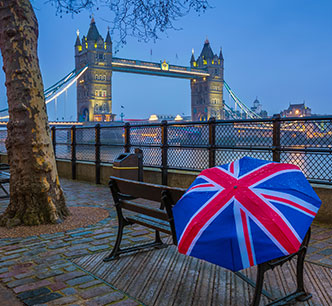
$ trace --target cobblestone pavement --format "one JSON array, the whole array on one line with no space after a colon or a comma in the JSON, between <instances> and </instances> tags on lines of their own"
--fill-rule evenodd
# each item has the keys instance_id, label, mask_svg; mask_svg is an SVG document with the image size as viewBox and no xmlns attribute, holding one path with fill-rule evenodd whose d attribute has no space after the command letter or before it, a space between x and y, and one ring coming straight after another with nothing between
<instances>
[{"instance_id":1,"label":"cobblestone pavement","mask_svg":"<svg viewBox=\"0 0 332 306\"><path fill-rule=\"evenodd\" d=\"M70 261L69 259L112 249L116 236L116 214L113 208L109 189L105 186L97 185L81 182L62 179L62 186L65 192L68 206L92 206L106 208L111 213L109 217L93 225L68 231L24 238L14 238L0 239L0 283L11 290L21 301L27 305L117 305L126 306L141 305L142 303L120 291L91 274L84 271ZM310 261L332 267L332 228L326 228L314 225L308 257ZM142 242L153 239L153 233L142 227L137 226L126 229L123 243L128 245L133 243ZM0 213L6 206L5 202L0 202ZM4 305L1 299L5 298L0 292L0 304Z\"/></svg>"}]
</instances>

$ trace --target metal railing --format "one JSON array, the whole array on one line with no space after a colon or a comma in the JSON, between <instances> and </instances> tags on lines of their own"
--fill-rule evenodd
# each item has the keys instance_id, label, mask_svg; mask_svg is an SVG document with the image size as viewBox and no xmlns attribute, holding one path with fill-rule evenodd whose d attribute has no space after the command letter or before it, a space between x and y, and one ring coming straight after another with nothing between
<instances>
[{"instance_id":1,"label":"metal railing","mask_svg":"<svg viewBox=\"0 0 332 306\"><path fill-rule=\"evenodd\" d=\"M95 163L96 182L100 184L100 170L101 164L112 164L114 160L121 152L134 152L135 147L143 150L143 162L145 167L160 168L163 184L167 184L169 170L180 170L199 171L209 167L224 164L244 156L249 156L272 161L292 163L298 165L311 182L332 184L332 116L296 118L281 118L275 115L272 119L263 119L230 121L217 121L213 118L206 122L165 122L150 124L130 124L106 126L97 125L93 126L51 127L51 133L56 159L70 160L72 165L72 178L76 179L76 163L82 161ZM0 153L5 151L4 141L8 132L3 128L0 132Z\"/></svg>"}]
</instances>

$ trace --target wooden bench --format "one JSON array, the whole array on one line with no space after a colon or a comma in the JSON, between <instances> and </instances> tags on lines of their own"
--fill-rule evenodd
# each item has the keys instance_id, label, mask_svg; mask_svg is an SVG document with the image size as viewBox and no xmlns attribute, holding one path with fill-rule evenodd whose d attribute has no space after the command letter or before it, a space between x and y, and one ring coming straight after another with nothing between
<instances>
[{"instance_id":1,"label":"wooden bench","mask_svg":"<svg viewBox=\"0 0 332 306\"><path fill-rule=\"evenodd\" d=\"M169 246L163 242L160 237L160 231L172 236L172 243L177 246L177 238L176 236L172 208L185 192L185 189L145 183L131 180L114 177L110 177L109 185L111 190L114 201L118 219L118 232L116 241L112 252L103 260L106 262L112 260L118 259L120 254L128 253L147 248L163 248ZM306 293L304 289L303 276L304 261L310 237L310 229L309 229L298 252L293 254L259 264L257 268L257 272L256 283L239 271L234 273L256 289L250 306L258 306L262 294L272 299L271 295L263 289L264 277L265 272L283 264L297 256L297 290L290 294L274 301L266 305L285 305L295 299L299 301L305 301L311 298L311 294ZM155 230L155 238L154 242L123 249L120 248L124 227L133 224L139 224ZM139 202L136 199L145 200Z\"/></svg>"},{"instance_id":2,"label":"wooden bench","mask_svg":"<svg viewBox=\"0 0 332 306\"><path fill-rule=\"evenodd\" d=\"M1 189L4 193L4 195L1 195L0 198L1 199L5 198L9 198L9 193L5 187L3 186L7 184L9 185L10 179L9 166L8 164L0 163L0 187Z\"/></svg>"}]
</instances>

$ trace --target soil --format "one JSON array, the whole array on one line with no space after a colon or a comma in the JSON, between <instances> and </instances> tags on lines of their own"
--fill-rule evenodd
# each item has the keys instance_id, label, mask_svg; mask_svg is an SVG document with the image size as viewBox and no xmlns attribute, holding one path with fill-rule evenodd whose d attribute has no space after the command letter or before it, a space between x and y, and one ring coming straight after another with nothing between
<instances>
[{"instance_id":1,"label":"soil","mask_svg":"<svg viewBox=\"0 0 332 306\"><path fill-rule=\"evenodd\" d=\"M56 224L33 226L19 226L9 229L5 227L0 227L0 238L8 238L27 237L36 235L57 233L58 232L65 232L65 231L83 227L96 223L108 217L110 213L106 210L101 208L91 207L69 207L71 215L61 224Z\"/></svg>"}]
</instances>

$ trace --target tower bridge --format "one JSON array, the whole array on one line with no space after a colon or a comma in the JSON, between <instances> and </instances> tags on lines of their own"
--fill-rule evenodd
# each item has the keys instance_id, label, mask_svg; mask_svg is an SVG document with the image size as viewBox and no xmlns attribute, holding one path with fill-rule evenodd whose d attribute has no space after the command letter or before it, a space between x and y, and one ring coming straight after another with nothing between
<instances>
[{"instance_id":1,"label":"tower bridge","mask_svg":"<svg viewBox=\"0 0 332 306\"><path fill-rule=\"evenodd\" d=\"M204 121L212 117L219 119L243 119L243 113L247 119L262 118L240 100L224 79L224 60L221 49L218 55L213 52L208 39L204 44L200 54L196 59L192 51L189 67L170 64L164 60L159 63L139 60L113 57L111 36L108 29L105 40L99 33L94 19L92 17L87 35L81 38L78 30L75 45L75 69L44 91L45 103L48 104L53 101L56 113L57 99L62 93L67 93L67 89L76 83L77 91L77 121L112 121L116 118L112 111L112 78L113 72L123 72L176 78L189 79L191 88L191 117L193 121ZM234 109L223 100L224 88L236 105ZM8 113L8 108L0 110L0 114ZM0 119L8 119L8 115L0 116Z\"/></svg>"},{"instance_id":2,"label":"tower bridge","mask_svg":"<svg viewBox=\"0 0 332 306\"><path fill-rule=\"evenodd\" d=\"M196 60L192 53L189 67L169 64L165 61L159 63L132 59L117 58L113 57L112 46L112 41L108 30L105 40L99 33L94 18L92 18L88 32L86 36L80 37L78 31L75 46L75 67L76 71L81 71L84 67L88 67L87 71L77 80L77 119L80 121L113 121L115 116L112 112L112 76L113 72L124 72L177 78L190 79L191 89L191 110L192 120L196 121L201 120L208 120L211 116L222 120L224 116L223 91L223 82L224 60L220 49L219 56L213 53L209 41L206 39L201 53Z\"/></svg>"}]
</instances>

